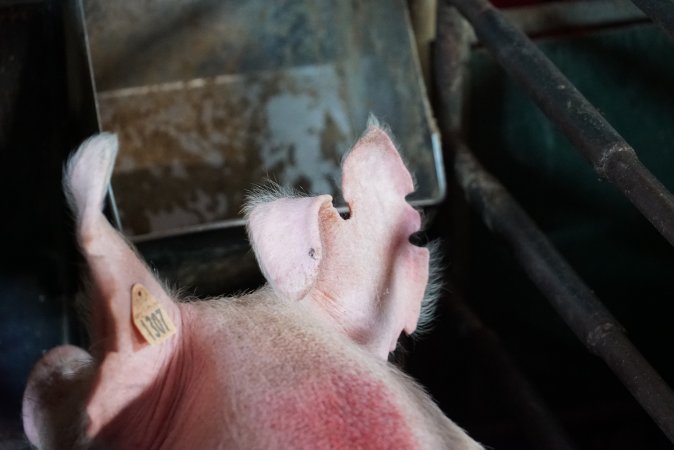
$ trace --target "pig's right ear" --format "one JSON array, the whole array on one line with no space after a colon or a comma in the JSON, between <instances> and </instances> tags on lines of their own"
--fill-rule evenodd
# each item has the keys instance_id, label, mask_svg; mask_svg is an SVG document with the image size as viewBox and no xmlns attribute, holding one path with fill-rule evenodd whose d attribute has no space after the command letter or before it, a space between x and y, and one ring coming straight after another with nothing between
<instances>
[{"instance_id":1,"label":"pig's right ear","mask_svg":"<svg viewBox=\"0 0 674 450\"><path fill-rule=\"evenodd\" d=\"M315 282L323 252L319 227L319 214L323 205L332 206L332 197L328 195L313 197L273 198L273 194L260 197L253 196L245 208L248 234L258 262L265 277L275 291L291 300L298 300L305 296Z\"/></svg>"}]
</instances>

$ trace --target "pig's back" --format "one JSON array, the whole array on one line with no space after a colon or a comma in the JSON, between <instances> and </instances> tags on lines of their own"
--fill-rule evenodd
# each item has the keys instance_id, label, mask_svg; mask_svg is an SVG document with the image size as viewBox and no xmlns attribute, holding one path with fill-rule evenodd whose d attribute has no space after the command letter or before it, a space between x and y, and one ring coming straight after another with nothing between
<instances>
[{"instance_id":1,"label":"pig's back","mask_svg":"<svg viewBox=\"0 0 674 450\"><path fill-rule=\"evenodd\" d=\"M479 448L462 433L412 381L388 364L375 358L315 316L311 308L301 304L289 304L277 299L268 291L237 299L223 299L184 305L195 318L188 323L198 325L190 332L193 355L202 355L192 366L199 368L199 380L194 383L193 418L197 418L192 429L203 428L201 436L218 437L203 444L225 448L283 448L304 449L339 448L395 449L410 448Z\"/></svg>"}]
</instances>

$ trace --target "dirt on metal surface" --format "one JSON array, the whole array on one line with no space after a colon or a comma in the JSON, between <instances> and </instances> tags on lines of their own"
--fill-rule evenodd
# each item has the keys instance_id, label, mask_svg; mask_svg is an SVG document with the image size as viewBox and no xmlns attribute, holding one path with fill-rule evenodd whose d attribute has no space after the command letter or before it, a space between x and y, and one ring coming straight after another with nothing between
<instances>
[{"instance_id":1,"label":"dirt on metal surface","mask_svg":"<svg viewBox=\"0 0 674 450\"><path fill-rule=\"evenodd\" d=\"M239 213L247 190L268 178L311 194L330 193L339 200L339 161L363 130L371 112L390 125L415 176L420 189L412 198L427 203L439 200L443 192L437 143L412 45L404 1L395 8L377 8L376 2L311 2L302 0L235 2L200 0L176 2L110 2L84 0L102 128L119 133L121 148L112 181L124 231L131 236L160 236L240 223Z\"/></svg>"},{"instance_id":2,"label":"dirt on metal surface","mask_svg":"<svg viewBox=\"0 0 674 450\"><path fill-rule=\"evenodd\" d=\"M247 189L251 189L251 179L261 180L270 175L282 185L299 186L307 192L333 192L337 187L335 176L339 168L339 148L348 149L351 132L343 102L332 94L338 78L330 66L303 68L248 77L225 77L221 79L199 80L168 86L117 91L99 96L103 127L119 131L122 149L115 172L115 188L124 226L138 233L165 227L180 227L223 220L238 214ZM130 217L128 211L139 211Z\"/></svg>"}]
</instances>

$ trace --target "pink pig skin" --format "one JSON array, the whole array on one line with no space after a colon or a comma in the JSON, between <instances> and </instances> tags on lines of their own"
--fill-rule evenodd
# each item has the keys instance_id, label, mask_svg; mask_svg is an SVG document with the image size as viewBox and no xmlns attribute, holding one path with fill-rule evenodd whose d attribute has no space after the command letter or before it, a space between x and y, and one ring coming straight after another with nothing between
<instances>
[{"instance_id":1,"label":"pink pig skin","mask_svg":"<svg viewBox=\"0 0 674 450\"><path fill-rule=\"evenodd\" d=\"M87 448L122 449L413 449L420 448L477 449L482 448L451 422L416 384L385 360L401 332L414 332L428 278L428 250L410 245L409 236L419 229L420 217L404 200L413 189L412 179L384 130L372 124L343 163L343 193L350 207L350 219L343 220L332 206L331 197L283 198L273 193L253 199L246 208L250 240L269 285L247 296L181 303L159 283L123 237L115 231L100 212L117 151L117 139L105 133L84 142L66 167L65 186L76 220L78 240L88 268L90 307L89 326L92 344L89 352L70 346L56 347L39 361L30 376L24 396L23 413L24 428L31 443L44 449ZM158 345L149 345L132 323L131 290L136 283L143 284L175 324L176 334Z\"/></svg>"}]
</instances>

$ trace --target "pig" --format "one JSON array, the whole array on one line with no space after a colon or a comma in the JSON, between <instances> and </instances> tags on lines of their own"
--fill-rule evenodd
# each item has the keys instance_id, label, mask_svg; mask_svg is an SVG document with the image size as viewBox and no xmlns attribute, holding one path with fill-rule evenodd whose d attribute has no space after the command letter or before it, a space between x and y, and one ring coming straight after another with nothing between
<instances>
[{"instance_id":1,"label":"pig","mask_svg":"<svg viewBox=\"0 0 674 450\"><path fill-rule=\"evenodd\" d=\"M410 244L410 237L420 229L420 214L405 201L414 188L413 180L385 129L373 121L343 162L343 196L349 207L348 217L339 215L328 194L314 197L290 195L278 188L253 195L244 209L250 241L267 284L258 290L238 297L193 301L182 299L161 283L120 233L106 219L101 211L119 145L114 135L103 133L86 140L69 160L64 171L64 187L75 221L77 240L86 264L87 319L91 345L88 351L68 344L47 351L31 372L24 395L22 413L25 435L34 446L43 449L477 449L483 448L445 416L423 389L386 359L402 333L412 334L417 327L429 276L429 249Z\"/></svg>"}]
</instances>

